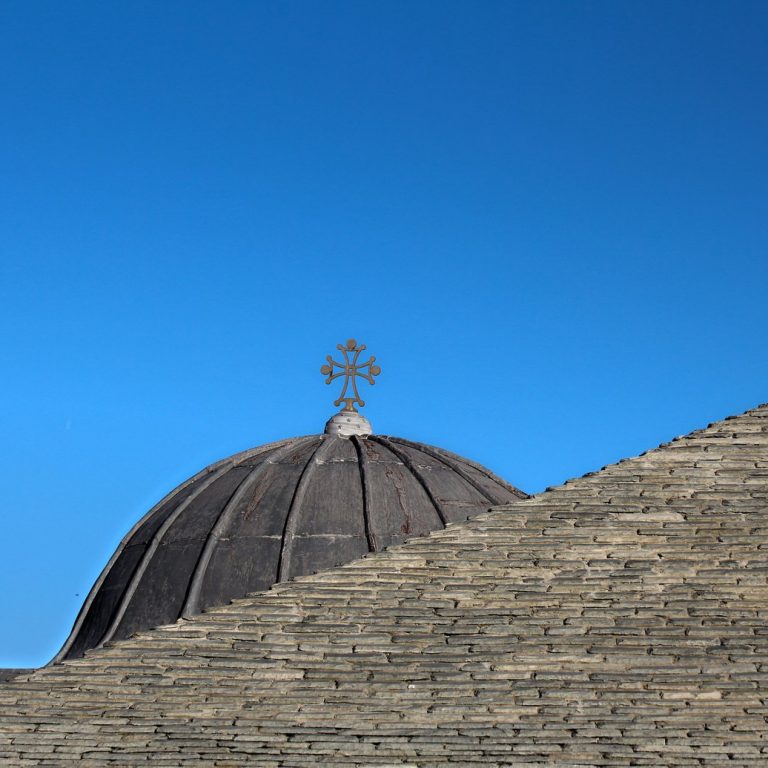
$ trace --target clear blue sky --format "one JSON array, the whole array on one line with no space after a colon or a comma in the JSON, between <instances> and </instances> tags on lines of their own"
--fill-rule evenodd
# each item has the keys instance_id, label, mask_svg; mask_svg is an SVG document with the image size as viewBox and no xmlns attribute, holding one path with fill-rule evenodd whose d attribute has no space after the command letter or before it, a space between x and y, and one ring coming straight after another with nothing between
<instances>
[{"instance_id":1,"label":"clear blue sky","mask_svg":"<svg viewBox=\"0 0 768 768\"><path fill-rule=\"evenodd\" d=\"M768 400L768 98L768 4L761 2L510 2L6 2L0 8L0 382L1 393L0 666L42 665L62 645L83 599L125 531L163 494L207 463L272 439L318 432L334 409L318 368L336 343L352 336L365 342L384 368L365 409L376 430L443 446L482 462L531 493Z\"/></svg>"}]
</instances>

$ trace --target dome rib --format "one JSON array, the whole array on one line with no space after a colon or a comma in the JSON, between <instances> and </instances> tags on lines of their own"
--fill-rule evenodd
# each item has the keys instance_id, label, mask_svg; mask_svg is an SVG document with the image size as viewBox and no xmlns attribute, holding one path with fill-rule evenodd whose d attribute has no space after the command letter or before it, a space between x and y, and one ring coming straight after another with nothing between
<instances>
[{"instance_id":1,"label":"dome rib","mask_svg":"<svg viewBox=\"0 0 768 768\"><path fill-rule=\"evenodd\" d=\"M388 438L394 443L414 448L437 460L449 469L455 472L471 485L486 499L492 504L502 503L498 498L494 498L473 478L463 469L459 466L458 462L452 461L438 450L424 444L417 444L401 438Z\"/></svg>"},{"instance_id":2,"label":"dome rib","mask_svg":"<svg viewBox=\"0 0 768 768\"><path fill-rule=\"evenodd\" d=\"M367 468L367 458L360 442L360 437L354 434L351 439L356 452L362 489L363 520L365 533L369 551L376 552L376 544L375 537L372 530L370 518L370 500L371 496L370 483L370 477Z\"/></svg>"},{"instance_id":3,"label":"dome rib","mask_svg":"<svg viewBox=\"0 0 768 768\"><path fill-rule=\"evenodd\" d=\"M292 440L287 444L267 453L262 462L249 473L232 495L218 517L207 538L202 551L195 566L189 589L182 611L180 616L187 617L200 613L200 601L207 569L216 548L226 533L240 503L245 495L250 491L271 465L291 454L299 446L307 443L313 438L300 438Z\"/></svg>"},{"instance_id":4,"label":"dome rib","mask_svg":"<svg viewBox=\"0 0 768 768\"><path fill-rule=\"evenodd\" d=\"M211 474L204 483L172 512L154 534L140 561L132 575L127 587L121 596L115 612L105 632L97 645L102 645L110 640L118 628L124 616L128 606L165 534L182 513L206 490L217 480L227 473L232 467L232 462Z\"/></svg>"},{"instance_id":5,"label":"dome rib","mask_svg":"<svg viewBox=\"0 0 768 768\"><path fill-rule=\"evenodd\" d=\"M121 557L134 538L148 522L174 498L206 475L211 475L223 467L237 466L238 462L260 455L295 439L281 440L251 448L211 464L201 470L170 491L136 522L122 539L120 543L95 582L77 616L70 634L60 650L49 663L54 664L66 659L80 638L86 624L92 623L91 612L97 599ZM100 645L103 639L103 631L96 645ZM82 655L79 651L75 655Z\"/></svg>"},{"instance_id":6,"label":"dome rib","mask_svg":"<svg viewBox=\"0 0 768 768\"><path fill-rule=\"evenodd\" d=\"M329 450L333 443L329 440L322 440L312 452L302 472L285 519L280 547L280 553L276 575L276 584L286 580L290 570L293 549L294 535L296 531L298 517L311 479L316 469L318 462Z\"/></svg>"},{"instance_id":7,"label":"dome rib","mask_svg":"<svg viewBox=\"0 0 768 768\"><path fill-rule=\"evenodd\" d=\"M424 475L408 455L400 448L399 448L386 437L371 435L368 439L373 440L387 449L398 459L402 462L405 466L413 475L425 491L430 501L434 507L442 523L443 527L447 526L448 519L444 509L426 481Z\"/></svg>"},{"instance_id":8,"label":"dome rib","mask_svg":"<svg viewBox=\"0 0 768 768\"><path fill-rule=\"evenodd\" d=\"M389 439L395 442L421 451L439 460L469 483L494 505L508 503L508 499L497 496L490 495L488 489L481 486L461 465L468 467L478 472L489 480L495 486L503 487L516 497L522 499L529 498L529 495L511 485L482 465L447 450L397 437Z\"/></svg>"}]
</instances>

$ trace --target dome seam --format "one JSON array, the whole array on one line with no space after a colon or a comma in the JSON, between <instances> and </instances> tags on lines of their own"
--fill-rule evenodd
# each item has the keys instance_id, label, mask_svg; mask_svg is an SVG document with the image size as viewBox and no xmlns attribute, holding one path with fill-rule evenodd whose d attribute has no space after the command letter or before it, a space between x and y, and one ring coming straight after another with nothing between
<instances>
[{"instance_id":1,"label":"dome seam","mask_svg":"<svg viewBox=\"0 0 768 768\"><path fill-rule=\"evenodd\" d=\"M437 498L429 487L422 473L402 448L399 448L387 438L382 436L372 436L368 438L380 444L395 455L413 475L425 491L429 499L436 511L442 523L443 527L447 526L448 522L447 518Z\"/></svg>"},{"instance_id":2,"label":"dome seam","mask_svg":"<svg viewBox=\"0 0 768 768\"><path fill-rule=\"evenodd\" d=\"M232 468L231 465L223 467L211 474L203 484L174 510L156 531L133 572L126 588L121 595L112 619L100 640L94 647L99 647L111 640L124 617L128 606L143 576L160 544L165 533L186 508L216 481Z\"/></svg>"},{"instance_id":3,"label":"dome seam","mask_svg":"<svg viewBox=\"0 0 768 768\"><path fill-rule=\"evenodd\" d=\"M226 504L219 514L207 537L201 553L196 562L188 591L180 615L187 618L200 612L200 602L205 574L217 547L229 527L235 510L242 497L276 459L280 459L288 455L299 446L307 443L311 438L299 438L267 452L260 464L252 469L233 492Z\"/></svg>"},{"instance_id":4,"label":"dome seam","mask_svg":"<svg viewBox=\"0 0 768 768\"><path fill-rule=\"evenodd\" d=\"M504 502L490 496L488 492L481 487L479 483L464 470L439 452L438 450L424 444L418 444L407 441L401 438L388 438L394 445L403 445L420 451L443 464L448 470L453 471L473 487L493 506Z\"/></svg>"},{"instance_id":5,"label":"dome seam","mask_svg":"<svg viewBox=\"0 0 768 768\"><path fill-rule=\"evenodd\" d=\"M293 536L296 526L296 519L301 509L309 482L317 467L316 457L322 452L323 448L327 451L332 440L326 439L321 439L320 443L311 453L309 458L303 468L284 522L280 546L280 554L278 561L276 575L276 584L285 580L291 564L293 544Z\"/></svg>"},{"instance_id":6,"label":"dome seam","mask_svg":"<svg viewBox=\"0 0 768 768\"><path fill-rule=\"evenodd\" d=\"M363 447L359 436L354 435L350 438L354 446L357 457L359 474L362 490L363 514L363 523L369 552L374 552L377 550L376 545L376 538L371 526L370 513L370 480L367 469L367 461L364 455Z\"/></svg>"}]
</instances>

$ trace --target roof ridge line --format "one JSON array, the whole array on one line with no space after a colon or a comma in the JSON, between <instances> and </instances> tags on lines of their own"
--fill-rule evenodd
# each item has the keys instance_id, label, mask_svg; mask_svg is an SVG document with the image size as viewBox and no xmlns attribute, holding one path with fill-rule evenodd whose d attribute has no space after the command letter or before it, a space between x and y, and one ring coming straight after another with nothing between
<instances>
[{"instance_id":1,"label":"roof ridge line","mask_svg":"<svg viewBox=\"0 0 768 768\"><path fill-rule=\"evenodd\" d=\"M695 429L688 433L676 436L660 443L655 447L646 449L640 453L633 456L624 457L601 467L596 470L591 470L581 475L568 478L560 484L548 486L541 492L530 496L529 499L537 499L549 492L563 489L565 487L582 480L592 478L621 465L644 458L661 450L668 448L681 441L693 439L727 422L747 416L764 409L768 409L768 401L737 414L733 414L711 422L704 427Z\"/></svg>"}]
</instances>

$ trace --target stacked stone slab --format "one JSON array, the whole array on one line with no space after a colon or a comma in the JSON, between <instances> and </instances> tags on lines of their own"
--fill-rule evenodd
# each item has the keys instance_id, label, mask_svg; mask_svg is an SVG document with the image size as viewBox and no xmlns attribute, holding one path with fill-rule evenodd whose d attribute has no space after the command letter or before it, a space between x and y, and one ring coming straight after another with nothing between
<instances>
[{"instance_id":1,"label":"stacked stone slab","mask_svg":"<svg viewBox=\"0 0 768 768\"><path fill-rule=\"evenodd\" d=\"M185 621L146 632L70 661L28 674L0 686L0 763L10 765L118 765L405 766L669 766L768 765L768 410L767 404L594 474L338 568L281 585Z\"/></svg>"}]
</instances>

